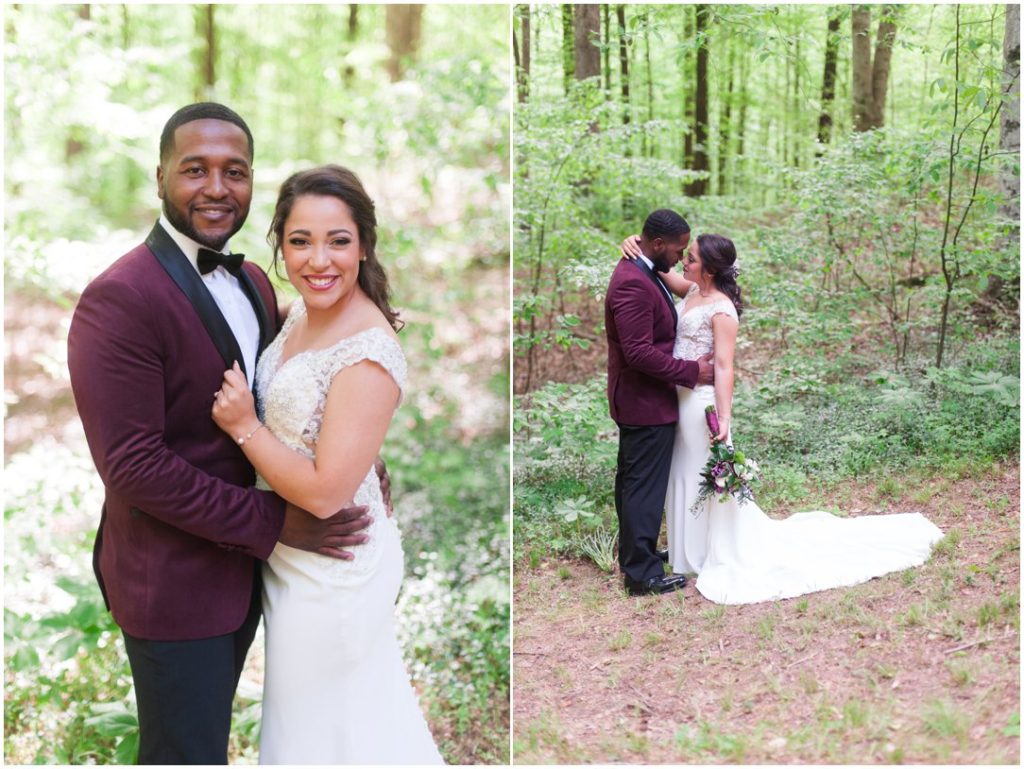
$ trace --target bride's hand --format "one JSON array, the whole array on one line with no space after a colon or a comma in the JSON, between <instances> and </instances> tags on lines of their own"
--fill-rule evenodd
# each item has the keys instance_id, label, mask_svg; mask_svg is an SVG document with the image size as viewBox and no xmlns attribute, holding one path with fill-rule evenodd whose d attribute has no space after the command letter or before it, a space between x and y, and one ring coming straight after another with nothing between
<instances>
[{"instance_id":1,"label":"bride's hand","mask_svg":"<svg viewBox=\"0 0 1024 769\"><path fill-rule=\"evenodd\" d=\"M724 442L728 440L731 421L731 417L719 417L719 433L711 437L711 442L714 443Z\"/></svg>"},{"instance_id":2,"label":"bride's hand","mask_svg":"<svg viewBox=\"0 0 1024 769\"><path fill-rule=\"evenodd\" d=\"M621 245L621 251L623 258L633 261L643 254L639 246L640 235L631 235L624 240Z\"/></svg>"},{"instance_id":3,"label":"bride's hand","mask_svg":"<svg viewBox=\"0 0 1024 769\"><path fill-rule=\"evenodd\" d=\"M224 378L221 388L215 395L212 411L212 416L216 424L235 439L246 435L258 427L260 423L256 414L253 396L248 387L246 378L236 361L231 369L225 371Z\"/></svg>"}]
</instances>

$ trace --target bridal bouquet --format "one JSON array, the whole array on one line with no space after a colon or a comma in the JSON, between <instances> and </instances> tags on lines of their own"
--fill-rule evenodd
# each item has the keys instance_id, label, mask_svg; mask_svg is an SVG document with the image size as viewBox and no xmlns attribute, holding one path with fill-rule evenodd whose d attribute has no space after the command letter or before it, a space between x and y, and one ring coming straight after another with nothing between
<instances>
[{"instance_id":1,"label":"bridal bouquet","mask_svg":"<svg viewBox=\"0 0 1024 769\"><path fill-rule=\"evenodd\" d=\"M712 442L709 458L702 472L697 499L691 508L691 514L696 517L700 514L706 501L714 495L724 502L730 493L738 502L754 500L750 484L758 480L759 466L755 461L723 442ZM720 428L714 405L708 405L705 410L706 423L713 436L718 435Z\"/></svg>"}]
</instances>

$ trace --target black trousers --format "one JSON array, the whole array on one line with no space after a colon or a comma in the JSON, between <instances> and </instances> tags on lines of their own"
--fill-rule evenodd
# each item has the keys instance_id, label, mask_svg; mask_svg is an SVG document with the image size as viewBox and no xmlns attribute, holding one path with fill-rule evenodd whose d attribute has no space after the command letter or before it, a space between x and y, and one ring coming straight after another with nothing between
<instances>
[{"instance_id":1,"label":"black trousers","mask_svg":"<svg viewBox=\"0 0 1024 769\"><path fill-rule=\"evenodd\" d=\"M132 671L137 699L140 728L139 764L226 764L234 694L261 616L260 581L257 577L248 614L241 627L233 633L211 638L183 641L158 641L138 639L124 633L125 644Z\"/></svg>"},{"instance_id":2,"label":"black trousers","mask_svg":"<svg viewBox=\"0 0 1024 769\"><path fill-rule=\"evenodd\" d=\"M619 565L623 574L638 582L664 574L663 564L656 554L656 545L662 521L673 447L676 425L634 426L619 424L619 446L615 487L615 502L619 525Z\"/></svg>"}]
</instances>

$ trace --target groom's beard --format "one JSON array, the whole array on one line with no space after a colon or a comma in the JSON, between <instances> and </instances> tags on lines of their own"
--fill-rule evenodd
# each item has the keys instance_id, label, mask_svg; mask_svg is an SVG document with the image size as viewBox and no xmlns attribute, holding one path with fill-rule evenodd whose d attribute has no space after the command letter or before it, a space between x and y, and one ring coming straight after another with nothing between
<instances>
[{"instance_id":1,"label":"groom's beard","mask_svg":"<svg viewBox=\"0 0 1024 769\"><path fill-rule=\"evenodd\" d=\"M669 262L667 256L661 255L663 256L649 257L656 271L661 273L665 273L669 272L670 268Z\"/></svg>"},{"instance_id":2,"label":"groom's beard","mask_svg":"<svg viewBox=\"0 0 1024 769\"><path fill-rule=\"evenodd\" d=\"M217 251L221 251L230 238L239 231L246 219L248 212L239 217L230 233L225 238L212 239L197 230L186 216L180 210L169 204L166 195L163 200L162 209L169 222L178 232L205 247Z\"/></svg>"}]
</instances>

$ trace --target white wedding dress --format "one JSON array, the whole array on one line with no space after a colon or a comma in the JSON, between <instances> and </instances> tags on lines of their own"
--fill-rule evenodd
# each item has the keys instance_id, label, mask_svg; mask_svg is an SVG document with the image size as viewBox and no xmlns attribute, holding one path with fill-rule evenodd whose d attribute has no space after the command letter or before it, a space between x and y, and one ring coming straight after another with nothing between
<instances>
[{"instance_id":1,"label":"white wedding dress","mask_svg":"<svg viewBox=\"0 0 1024 769\"><path fill-rule=\"evenodd\" d=\"M884 574L925 563L933 545L943 537L942 531L918 512L843 518L821 511L794 514L785 520L772 520L753 502L739 503L730 495L724 503L712 496L698 516L691 513L702 471L711 449L704 408L715 403L713 386L702 385L691 389L678 387L679 415L666 501L669 554L673 573L697 573L696 589L709 600L724 604L745 604L787 598L835 587L853 585ZM737 318L734 306L727 298L686 311L687 299L697 291L696 284L677 306L679 318L673 356L693 360L713 350L712 317L720 312Z\"/></svg>"},{"instance_id":2,"label":"white wedding dress","mask_svg":"<svg viewBox=\"0 0 1024 769\"><path fill-rule=\"evenodd\" d=\"M356 505L367 505L372 519L368 543L352 549L354 560L339 560L278 544L263 568L263 604L266 654L260 751L260 764L443 764L405 669L394 626L394 608L403 575L404 562L399 531L394 520L386 515L376 472L370 467L353 500ZM260 417L280 441L312 459L319 434L327 393L334 375L345 367L366 360L377 362L404 388L407 366L398 343L381 329L366 329L326 349L301 352L280 365L283 344L297 318L306 312L302 301L295 302L279 336L265 351L256 370ZM260 477L257 486L269 488Z\"/></svg>"}]
</instances>

